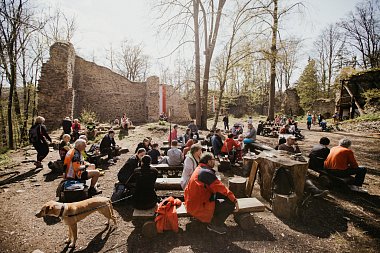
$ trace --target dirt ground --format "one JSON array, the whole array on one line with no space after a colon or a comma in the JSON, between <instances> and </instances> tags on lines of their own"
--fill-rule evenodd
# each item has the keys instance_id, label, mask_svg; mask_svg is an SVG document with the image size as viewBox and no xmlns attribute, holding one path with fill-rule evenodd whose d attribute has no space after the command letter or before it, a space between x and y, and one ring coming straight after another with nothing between
<instances>
[{"instance_id":1,"label":"dirt ground","mask_svg":"<svg viewBox=\"0 0 380 253\"><path fill-rule=\"evenodd\" d=\"M254 214L256 224L254 228L248 231L242 230L235 222L232 216L227 219L228 231L227 235L217 235L209 231L201 224L186 218L179 218L180 231L178 233L166 232L152 239L143 237L141 233L141 222L131 222L132 209L124 204L114 205L119 226L108 233L105 226L106 218L96 213L92 214L78 224L78 240L75 250L69 250L64 242L67 232L66 226L57 219L39 219L34 216L44 203L50 200L56 200L55 194L56 188L61 179L48 168L47 163L58 159L58 150L51 151L43 163L45 167L41 170L34 170L35 151L31 146L11 153L12 162L6 166L0 167L0 252L31 252L38 250L45 252L379 252L380 248L380 137L378 129L375 133L367 131L356 133L348 130L324 133L315 125L310 132L301 124L302 133L306 136L304 141L298 141L301 149L306 156L323 135L331 139L331 146L335 146L343 136L351 138L353 144L352 148L360 164L369 168L364 187L368 190L369 194L357 194L338 187L330 190L330 194L324 199L313 199L303 210L302 215L292 221L282 220L273 215L269 204L260 197L259 188L256 181L253 195L265 203L268 207L265 212ZM99 181L103 196L111 196L117 173L140 141L146 136L152 136L153 140L161 144L168 134L158 128L156 124L148 124L137 127L129 136L117 141L120 146L129 148L131 152L124 154L116 164L109 167ZM257 140L275 147L276 139L259 136ZM2 175L13 171L19 171L18 175ZM51 135L58 142L59 132ZM316 173L310 172L313 179L317 180ZM179 131L183 133L183 128Z\"/></svg>"}]
</instances>

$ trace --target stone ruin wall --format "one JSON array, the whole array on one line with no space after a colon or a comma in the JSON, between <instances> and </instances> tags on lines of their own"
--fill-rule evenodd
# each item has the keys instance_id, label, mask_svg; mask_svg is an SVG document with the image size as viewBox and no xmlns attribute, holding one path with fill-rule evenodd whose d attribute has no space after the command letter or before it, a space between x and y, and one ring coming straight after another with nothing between
<instances>
[{"instance_id":1,"label":"stone ruin wall","mask_svg":"<svg viewBox=\"0 0 380 253\"><path fill-rule=\"evenodd\" d=\"M174 88L173 86L166 86L167 106L169 112L169 108L173 108L172 122L175 123L188 125L190 123L191 119L188 104L178 93Z\"/></svg>"},{"instance_id":2,"label":"stone ruin wall","mask_svg":"<svg viewBox=\"0 0 380 253\"><path fill-rule=\"evenodd\" d=\"M70 116L77 119L84 108L93 111L97 114L97 120L104 122L108 122L125 113L133 122L138 123L154 122L159 118L159 77L149 77L146 82L133 82L105 67L99 66L94 63L85 60L75 55L75 51L71 43L65 42L58 42L50 47L50 58L42 67L38 93L38 114L46 118L46 125L50 128L60 128L63 117ZM168 109L171 104L177 108L173 117L173 122L188 122L190 119L187 103L183 100L179 94L173 91L173 95L167 98ZM168 91L172 89L172 86L167 86Z\"/></svg>"}]
</instances>

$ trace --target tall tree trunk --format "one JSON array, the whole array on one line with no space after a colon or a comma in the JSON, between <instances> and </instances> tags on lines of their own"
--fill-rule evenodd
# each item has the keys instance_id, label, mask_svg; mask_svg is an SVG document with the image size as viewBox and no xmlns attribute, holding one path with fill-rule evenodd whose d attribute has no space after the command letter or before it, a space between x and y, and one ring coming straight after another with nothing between
<instances>
[{"instance_id":1,"label":"tall tree trunk","mask_svg":"<svg viewBox=\"0 0 380 253\"><path fill-rule=\"evenodd\" d=\"M6 147L7 145L6 127L6 124L4 116L3 105L2 101L3 77L4 79L3 75L1 75L0 92L0 124L1 126L0 130L1 140L0 146L2 147Z\"/></svg>"},{"instance_id":2,"label":"tall tree trunk","mask_svg":"<svg viewBox=\"0 0 380 253\"><path fill-rule=\"evenodd\" d=\"M200 48L199 43L200 45L199 36L199 0L193 0L193 8L194 14L193 12L194 26L194 33L195 39L194 37L195 43L194 41L195 47L195 84L196 106L196 124L197 126L201 126L201 117L202 113L201 106L201 102L200 79Z\"/></svg>"},{"instance_id":3,"label":"tall tree trunk","mask_svg":"<svg viewBox=\"0 0 380 253\"><path fill-rule=\"evenodd\" d=\"M13 100L13 94L16 82L16 65L15 63L11 63L10 68L11 71L9 80L10 82L9 94L8 99L7 117L8 125L8 147L11 149L15 148L14 147L13 128L12 116Z\"/></svg>"},{"instance_id":4,"label":"tall tree trunk","mask_svg":"<svg viewBox=\"0 0 380 253\"><path fill-rule=\"evenodd\" d=\"M273 18L272 34L271 55L271 60L270 65L271 63L270 83L269 98L268 119L270 120L274 120L274 116L275 96L275 90L276 74L276 70L277 48L277 42L278 20L278 0L273 0L274 5Z\"/></svg>"}]
</instances>

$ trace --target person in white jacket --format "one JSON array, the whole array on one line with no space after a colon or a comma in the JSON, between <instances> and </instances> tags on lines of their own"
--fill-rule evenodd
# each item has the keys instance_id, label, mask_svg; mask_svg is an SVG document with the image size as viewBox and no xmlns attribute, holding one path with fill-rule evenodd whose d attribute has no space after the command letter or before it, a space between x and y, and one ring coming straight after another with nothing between
<instances>
[{"instance_id":1,"label":"person in white jacket","mask_svg":"<svg viewBox=\"0 0 380 253\"><path fill-rule=\"evenodd\" d=\"M180 182L182 189L185 189L191 176L198 165L202 151L202 146L199 144L193 144L190 149L190 151L186 156L184 162L184 167L181 178L181 182Z\"/></svg>"}]
</instances>

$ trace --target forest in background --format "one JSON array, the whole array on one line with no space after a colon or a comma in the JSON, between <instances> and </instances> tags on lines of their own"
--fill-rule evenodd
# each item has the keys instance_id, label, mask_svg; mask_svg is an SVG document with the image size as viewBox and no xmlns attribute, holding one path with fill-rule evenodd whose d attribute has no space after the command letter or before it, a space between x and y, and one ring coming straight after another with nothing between
<instances>
[{"instance_id":1,"label":"forest in background","mask_svg":"<svg viewBox=\"0 0 380 253\"><path fill-rule=\"evenodd\" d=\"M307 66L300 66L300 59L304 55L302 38L284 35L287 28L284 24L285 17L302 14L307 7L302 1L258 0L231 1L221 0L161 0L152 2L150 7L157 16L158 28L157 33L169 40L179 41L177 47L173 49L173 54L181 47L190 43L193 49L193 57L189 59L179 58L175 70L163 66L158 75L162 83L170 84L177 88L190 103L196 100L196 122L202 128L207 128L207 120L210 110L210 95L216 96L215 121L218 121L219 112L231 98L242 95L247 96L252 104L266 104L268 109L267 116L273 120L275 112L275 101L281 100L284 90L295 87L299 95L302 108L307 111L315 99L320 98L334 99L339 80L359 71L380 68L380 4L378 0L365 0L361 2L341 20L324 28L314 43L314 52L307 52L309 59ZM71 41L78 29L75 17L56 8L40 10L33 0L0 0L1 27L0 40L0 65L1 71L0 102L0 149L17 148L28 142L28 129L37 113L38 95L38 81L42 65L49 58L49 48L54 42L62 40ZM107 58L107 67L133 81L140 81L152 74L150 67L151 57L144 52L143 42L137 43L125 39L119 48L109 47ZM294 77L296 68L303 70L299 77ZM371 91L372 96L378 97L379 90ZM290 80L299 80L294 83Z\"/></svg>"}]
</instances>

